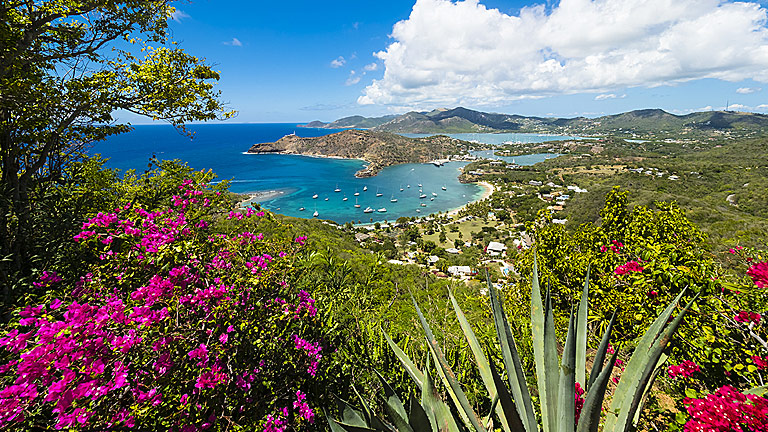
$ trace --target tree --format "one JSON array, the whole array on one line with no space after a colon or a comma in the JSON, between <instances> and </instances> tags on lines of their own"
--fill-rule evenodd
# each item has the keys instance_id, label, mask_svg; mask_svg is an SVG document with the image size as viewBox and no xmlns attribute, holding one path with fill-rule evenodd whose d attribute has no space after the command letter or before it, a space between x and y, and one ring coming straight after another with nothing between
<instances>
[{"instance_id":1,"label":"tree","mask_svg":"<svg viewBox=\"0 0 768 432\"><path fill-rule=\"evenodd\" d=\"M0 6L0 165L2 172L0 183L0 283L4 288L2 301L6 307L13 301L12 286L30 275L44 253L37 240L45 233L36 233L32 213L44 191L62 180L62 172L68 163L80 157L81 150L87 144L130 129L130 125L114 123L113 113L119 110L166 121L183 129L184 122L231 117L232 112L225 112L213 84L220 76L201 59L187 54L169 39L167 21L174 12L173 0L56 0L38 1L6 0Z\"/></svg>"}]
</instances>

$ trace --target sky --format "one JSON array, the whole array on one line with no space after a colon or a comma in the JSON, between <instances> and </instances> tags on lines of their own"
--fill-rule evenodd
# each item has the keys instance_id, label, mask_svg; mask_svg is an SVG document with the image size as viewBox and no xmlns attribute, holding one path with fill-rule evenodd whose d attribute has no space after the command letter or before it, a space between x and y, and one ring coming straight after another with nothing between
<instances>
[{"instance_id":1,"label":"sky","mask_svg":"<svg viewBox=\"0 0 768 432\"><path fill-rule=\"evenodd\" d=\"M544 0L539 2L504 0L374 0L290 1L193 0L179 2L170 26L173 38L188 52L207 59L223 75L218 86L226 103L239 113L233 122L253 123L328 121L351 115L377 116L460 106L488 112L556 117L597 116L647 108L660 108L676 114L727 108L739 111L768 112L768 1L679 0Z\"/></svg>"}]
</instances>

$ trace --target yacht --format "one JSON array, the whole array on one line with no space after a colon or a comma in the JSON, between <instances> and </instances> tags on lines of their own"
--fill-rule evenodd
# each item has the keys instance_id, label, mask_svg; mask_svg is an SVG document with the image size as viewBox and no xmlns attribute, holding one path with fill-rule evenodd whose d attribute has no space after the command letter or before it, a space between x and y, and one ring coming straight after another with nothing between
<instances>
[{"instance_id":1,"label":"yacht","mask_svg":"<svg viewBox=\"0 0 768 432\"><path fill-rule=\"evenodd\" d=\"M367 191L368 190L367 186L364 186L363 191Z\"/></svg>"},{"instance_id":2,"label":"yacht","mask_svg":"<svg viewBox=\"0 0 768 432\"><path fill-rule=\"evenodd\" d=\"M412 187L408 184L407 187L408 188Z\"/></svg>"},{"instance_id":3,"label":"yacht","mask_svg":"<svg viewBox=\"0 0 768 432\"><path fill-rule=\"evenodd\" d=\"M428 205L425 203L421 203L421 207L425 207Z\"/></svg>"},{"instance_id":4,"label":"yacht","mask_svg":"<svg viewBox=\"0 0 768 432\"><path fill-rule=\"evenodd\" d=\"M354 196L358 196L361 194L359 192L355 191Z\"/></svg>"},{"instance_id":5,"label":"yacht","mask_svg":"<svg viewBox=\"0 0 768 432\"><path fill-rule=\"evenodd\" d=\"M334 192L341 192L341 190L338 186L337 184L336 186L336 190L335 188Z\"/></svg>"},{"instance_id":6,"label":"yacht","mask_svg":"<svg viewBox=\"0 0 768 432\"><path fill-rule=\"evenodd\" d=\"M300 211L304 211L305 209L306 208L302 207L298 210Z\"/></svg>"},{"instance_id":7,"label":"yacht","mask_svg":"<svg viewBox=\"0 0 768 432\"><path fill-rule=\"evenodd\" d=\"M430 201L434 201L434 199L436 198L432 197L431 196Z\"/></svg>"},{"instance_id":8,"label":"yacht","mask_svg":"<svg viewBox=\"0 0 768 432\"><path fill-rule=\"evenodd\" d=\"M367 213L371 213L375 211L370 207L368 207L362 212Z\"/></svg>"},{"instance_id":9,"label":"yacht","mask_svg":"<svg viewBox=\"0 0 768 432\"><path fill-rule=\"evenodd\" d=\"M395 199L393 195L390 200L390 202L395 203L398 201L396 198Z\"/></svg>"},{"instance_id":10,"label":"yacht","mask_svg":"<svg viewBox=\"0 0 768 432\"><path fill-rule=\"evenodd\" d=\"M318 194L314 194L312 197L312 199L316 199L318 198Z\"/></svg>"},{"instance_id":11,"label":"yacht","mask_svg":"<svg viewBox=\"0 0 768 432\"><path fill-rule=\"evenodd\" d=\"M428 196L422 193L423 194L419 195L419 198L422 199L427 197Z\"/></svg>"},{"instance_id":12,"label":"yacht","mask_svg":"<svg viewBox=\"0 0 768 432\"><path fill-rule=\"evenodd\" d=\"M381 208L377 211L380 213L386 213L387 211L387 209L385 208Z\"/></svg>"},{"instance_id":13,"label":"yacht","mask_svg":"<svg viewBox=\"0 0 768 432\"><path fill-rule=\"evenodd\" d=\"M329 198L327 197L326 196L325 201L329 201Z\"/></svg>"},{"instance_id":14,"label":"yacht","mask_svg":"<svg viewBox=\"0 0 768 432\"><path fill-rule=\"evenodd\" d=\"M313 217L318 217L319 215L318 211L316 209L314 213L313 212Z\"/></svg>"},{"instance_id":15,"label":"yacht","mask_svg":"<svg viewBox=\"0 0 768 432\"><path fill-rule=\"evenodd\" d=\"M423 184L418 184L418 188L419 186L421 189L422 185Z\"/></svg>"},{"instance_id":16,"label":"yacht","mask_svg":"<svg viewBox=\"0 0 768 432\"><path fill-rule=\"evenodd\" d=\"M420 209L416 209L416 212L420 213Z\"/></svg>"},{"instance_id":17,"label":"yacht","mask_svg":"<svg viewBox=\"0 0 768 432\"><path fill-rule=\"evenodd\" d=\"M355 208L359 208L361 207L360 203L359 205L356 198L356 202L354 206Z\"/></svg>"},{"instance_id":18,"label":"yacht","mask_svg":"<svg viewBox=\"0 0 768 432\"><path fill-rule=\"evenodd\" d=\"M343 201L347 201L349 199L345 196L343 199Z\"/></svg>"},{"instance_id":19,"label":"yacht","mask_svg":"<svg viewBox=\"0 0 768 432\"><path fill-rule=\"evenodd\" d=\"M432 195L433 197L437 197L438 195L438 194L433 192Z\"/></svg>"},{"instance_id":20,"label":"yacht","mask_svg":"<svg viewBox=\"0 0 768 432\"><path fill-rule=\"evenodd\" d=\"M401 192L405 190L403 189L401 185L400 190Z\"/></svg>"},{"instance_id":21,"label":"yacht","mask_svg":"<svg viewBox=\"0 0 768 432\"><path fill-rule=\"evenodd\" d=\"M446 186L442 186L442 188L440 188L444 191L446 191L446 189L447 191Z\"/></svg>"}]
</instances>

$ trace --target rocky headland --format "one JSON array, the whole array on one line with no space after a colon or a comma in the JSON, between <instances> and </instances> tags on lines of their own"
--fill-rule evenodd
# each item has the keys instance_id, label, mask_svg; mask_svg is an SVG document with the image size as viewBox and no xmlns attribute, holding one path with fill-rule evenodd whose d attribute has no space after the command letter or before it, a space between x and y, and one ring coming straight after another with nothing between
<instances>
[{"instance_id":1,"label":"rocky headland","mask_svg":"<svg viewBox=\"0 0 768 432\"><path fill-rule=\"evenodd\" d=\"M320 157L331 157L351 159L361 159L367 162L366 167L356 173L356 177L371 177L377 175L380 170L388 166L409 163L424 163L439 159L446 159L450 156L465 154L474 144L444 136L437 136L425 138L407 138L396 134L363 130L347 130L322 137L305 138L294 135L288 135L275 142L254 144L247 152L257 154L290 154Z\"/></svg>"}]
</instances>

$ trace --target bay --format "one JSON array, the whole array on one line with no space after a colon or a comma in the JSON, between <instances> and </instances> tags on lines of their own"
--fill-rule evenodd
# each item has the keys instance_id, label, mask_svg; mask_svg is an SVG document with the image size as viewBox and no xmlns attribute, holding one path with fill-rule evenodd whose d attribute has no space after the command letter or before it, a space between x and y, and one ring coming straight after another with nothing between
<instances>
[{"instance_id":1,"label":"bay","mask_svg":"<svg viewBox=\"0 0 768 432\"><path fill-rule=\"evenodd\" d=\"M131 169L144 171L153 155L160 159L180 159L196 170L211 169L222 179L231 180L231 191L238 193L271 192L259 203L265 208L290 216L310 218L316 210L321 218L343 223L350 221L359 222L393 221L401 216L421 216L457 208L482 196L484 189L475 184L461 184L458 180L459 170L467 162L451 162L441 167L430 164L406 164L385 168L375 178L358 179L353 176L363 165L363 161L287 155L256 155L244 153L255 143L272 142L292 132L303 137L323 136L339 130L300 128L295 124L205 124L187 126L194 135L191 139L168 125L138 125L130 133L114 136L94 145L89 152L109 158L106 166L124 171ZM531 165L553 155L530 155L524 160L517 160L519 164ZM363 213L366 206L374 209L374 213ZM426 198L419 198L419 183ZM360 208L353 207L356 201Z\"/></svg>"}]
</instances>

